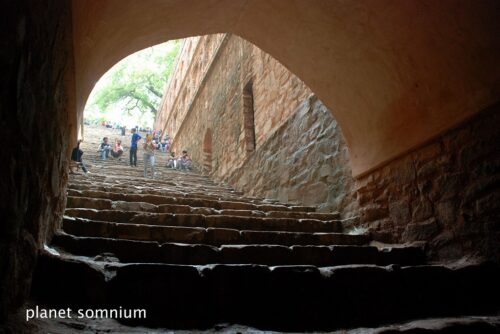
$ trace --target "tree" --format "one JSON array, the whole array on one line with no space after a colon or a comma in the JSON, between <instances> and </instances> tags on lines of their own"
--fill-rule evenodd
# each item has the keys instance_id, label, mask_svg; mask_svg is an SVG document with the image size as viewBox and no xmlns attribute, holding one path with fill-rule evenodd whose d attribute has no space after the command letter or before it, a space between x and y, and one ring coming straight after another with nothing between
<instances>
[{"instance_id":1,"label":"tree","mask_svg":"<svg viewBox=\"0 0 500 334\"><path fill-rule=\"evenodd\" d=\"M117 106L124 109L122 110L129 115L135 110L139 110L140 114L152 113L153 118L156 113L163 94L164 87L173 68L174 62L180 48L180 40L175 40L146 49L133 54L119 62L104 75L102 79L104 83L96 85L96 90L91 96L88 106L97 107L101 113L105 113L108 108Z\"/></svg>"}]
</instances>

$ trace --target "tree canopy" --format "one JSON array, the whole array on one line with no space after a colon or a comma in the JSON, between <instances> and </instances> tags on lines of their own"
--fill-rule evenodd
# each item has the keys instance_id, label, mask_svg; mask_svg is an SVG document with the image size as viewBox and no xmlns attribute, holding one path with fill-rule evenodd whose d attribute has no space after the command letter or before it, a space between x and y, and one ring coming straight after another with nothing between
<instances>
[{"instance_id":1,"label":"tree canopy","mask_svg":"<svg viewBox=\"0 0 500 334\"><path fill-rule=\"evenodd\" d=\"M87 108L94 115L89 118L103 118L110 109L118 109L125 115L139 114L142 119L147 115L149 120L155 116L161 100L165 86L173 68L175 59L180 48L180 40L175 40L148 48L133 54L122 60L113 67L103 76L94 89L90 97L85 110L87 115Z\"/></svg>"}]
</instances>

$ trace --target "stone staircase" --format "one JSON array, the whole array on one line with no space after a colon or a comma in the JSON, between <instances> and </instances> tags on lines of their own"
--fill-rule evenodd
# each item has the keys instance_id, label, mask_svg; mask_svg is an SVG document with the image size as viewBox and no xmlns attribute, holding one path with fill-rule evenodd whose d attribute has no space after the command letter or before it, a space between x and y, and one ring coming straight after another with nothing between
<instances>
[{"instance_id":1,"label":"stone staircase","mask_svg":"<svg viewBox=\"0 0 500 334\"><path fill-rule=\"evenodd\" d=\"M425 259L424 244L374 246L368 234L349 234L337 213L318 213L314 207L282 204L272 200L246 197L227 187L215 185L209 178L194 173L165 169L160 156L157 177L153 179L142 178L142 169L127 166L127 162L111 159L92 168L90 174L71 175L63 225L39 259L33 287L33 296L47 305L76 308L118 308L147 310L147 319L120 319L124 324L177 329L209 328L221 323L230 323L283 331L330 330L363 326L373 327L415 319L495 314L499 310L500 290L500 269L492 263L468 263L452 265L428 264Z\"/></svg>"}]
</instances>

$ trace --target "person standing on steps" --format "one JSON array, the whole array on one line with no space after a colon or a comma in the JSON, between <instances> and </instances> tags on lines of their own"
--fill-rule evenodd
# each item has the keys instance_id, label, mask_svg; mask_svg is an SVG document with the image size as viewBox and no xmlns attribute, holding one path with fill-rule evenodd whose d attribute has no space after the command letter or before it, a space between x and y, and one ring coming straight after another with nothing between
<instances>
[{"instance_id":1,"label":"person standing on steps","mask_svg":"<svg viewBox=\"0 0 500 334\"><path fill-rule=\"evenodd\" d=\"M130 166L134 166L137 167L137 145L138 141L142 139L142 138L139 134L135 133L137 132L136 128L132 128L131 130L132 134L130 152Z\"/></svg>"},{"instance_id":2,"label":"person standing on steps","mask_svg":"<svg viewBox=\"0 0 500 334\"><path fill-rule=\"evenodd\" d=\"M146 141L143 146L144 152L144 177L147 178L148 176L148 169L151 169L151 178L154 178L155 170L155 156L156 144L153 139L152 141L152 136L153 135L149 134L146 137Z\"/></svg>"}]
</instances>

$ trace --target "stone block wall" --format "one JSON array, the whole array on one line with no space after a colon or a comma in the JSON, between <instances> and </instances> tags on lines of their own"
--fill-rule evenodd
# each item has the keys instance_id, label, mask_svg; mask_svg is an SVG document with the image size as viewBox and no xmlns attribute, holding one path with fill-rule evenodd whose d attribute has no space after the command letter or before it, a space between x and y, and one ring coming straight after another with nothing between
<instances>
[{"instance_id":1,"label":"stone block wall","mask_svg":"<svg viewBox=\"0 0 500 334\"><path fill-rule=\"evenodd\" d=\"M401 242L419 240L429 241L432 256L438 259L451 259L460 257L465 254L483 256L500 260L500 102L461 125L422 147L357 180L355 185L362 222L371 229L377 238L391 242Z\"/></svg>"},{"instance_id":2,"label":"stone block wall","mask_svg":"<svg viewBox=\"0 0 500 334\"><path fill-rule=\"evenodd\" d=\"M159 108L159 112L155 120L154 129L160 129L174 137L182 124L182 122L190 108L190 104L193 102L204 79L205 75L225 38L226 34L216 34L214 35L198 36L184 39L181 50L176 60L172 74L169 78L166 89Z\"/></svg>"},{"instance_id":3,"label":"stone block wall","mask_svg":"<svg viewBox=\"0 0 500 334\"><path fill-rule=\"evenodd\" d=\"M277 199L283 202L308 205L316 205L320 211L330 212L339 211L344 218L351 217L357 215L358 209L354 191L354 182L349 165L349 154L341 131L331 112L312 94L295 110L294 114L263 143L257 152L249 157L242 166L238 168L222 179L247 195Z\"/></svg>"},{"instance_id":4,"label":"stone block wall","mask_svg":"<svg viewBox=\"0 0 500 334\"><path fill-rule=\"evenodd\" d=\"M213 56L208 64L196 67L190 64L188 72L182 73L188 77L182 82L190 82L189 76L199 77L203 74L202 80L193 80L200 85L193 89L197 92L192 95L192 100L185 103L183 109L176 104L165 103L158 117L168 120L163 127L167 129L167 133L174 136L173 149L178 153L183 149L187 149L198 166L207 166L214 178L219 180L243 163L252 151L247 144L244 110L244 92L250 83L253 97L254 122L256 150L282 124L291 116L297 107L310 94L310 90L296 77L270 56L243 39L233 35L227 35L221 40L219 35L203 36L220 42L219 47L211 48ZM205 42L195 48L198 56L211 53L203 49L203 45L214 45L214 43ZM180 124L177 128L170 124ZM184 110L184 114L177 111ZM195 54L192 59L197 59Z\"/></svg>"},{"instance_id":5,"label":"stone block wall","mask_svg":"<svg viewBox=\"0 0 500 334\"><path fill-rule=\"evenodd\" d=\"M191 70L175 72L169 83L176 81L200 83L189 109L185 114L180 127L166 127L174 137L173 149L177 152L187 148L200 169L205 169L216 181L225 182L249 195L276 198L284 202L316 205L323 211L341 211L347 218L357 213L357 204L353 197L353 181L348 161L348 151L337 123L328 109L312 95L309 89L295 76L269 55L243 39L232 35L226 35L224 40L220 40L219 34L202 37L216 39L220 42L216 56L213 48L209 49L212 53L203 51L203 45L212 45L208 42L198 42L196 53L213 55L212 64L198 67L205 70L204 78L200 80L200 73ZM256 147L249 146L247 142L248 121L245 116L248 100L245 95L252 95L251 103L254 110L255 141ZM165 102L161 115L165 119L172 119L172 115L179 112L178 104ZM181 55L177 63L184 57L197 63L197 54ZM164 101L176 101L175 97L170 96ZM180 77L193 75L194 79ZM187 68L194 69L189 63ZM173 94L167 89L166 94Z\"/></svg>"},{"instance_id":6,"label":"stone block wall","mask_svg":"<svg viewBox=\"0 0 500 334\"><path fill-rule=\"evenodd\" d=\"M0 24L1 44L0 61L3 78L0 82L1 131L0 170L0 210L1 214L0 225L0 324L6 318L7 312L21 305L29 294L32 274L38 251L52 234L60 222L65 203L65 190L67 178L67 160L71 144L70 140L76 133L76 116L69 116L74 114L74 92L69 93L69 88L75 89L72 74L71 1L36 1L20 0L3 2L2 9L4 14Z\"/></svg>"}]
</instances>

